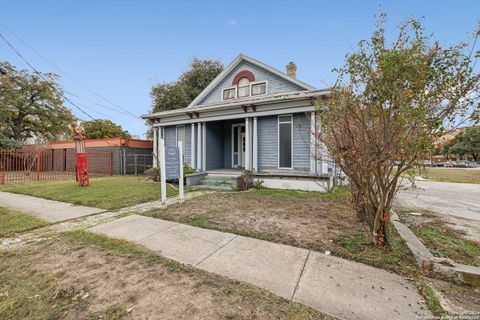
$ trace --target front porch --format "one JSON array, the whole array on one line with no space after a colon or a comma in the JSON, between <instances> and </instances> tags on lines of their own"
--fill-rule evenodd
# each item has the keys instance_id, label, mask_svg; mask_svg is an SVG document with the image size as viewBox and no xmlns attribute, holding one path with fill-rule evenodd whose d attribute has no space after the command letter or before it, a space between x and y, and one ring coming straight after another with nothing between
<instances>
[{"instance_id":1,"label":"front porch","mask_svg":"<svg viewBox=\"0 0 480 320\"><path fill-rule=\"evenodd\" d=\"M159 136L164 138L165 147L176 147L179 141L183 141L184 149L184 162L198 172L209 172L226 175L237 175L244 170L250 170L258 174L269 174L291 176L317 176L329 173L328 162L318 161L315 156L316 140L310 122L311 117L304 113L284 115L275 115L260 117L248 117L215 121L208 121L159 127ZM154 150L157 148L156 134L154 134Z\"/></svg>"}]
</instances>

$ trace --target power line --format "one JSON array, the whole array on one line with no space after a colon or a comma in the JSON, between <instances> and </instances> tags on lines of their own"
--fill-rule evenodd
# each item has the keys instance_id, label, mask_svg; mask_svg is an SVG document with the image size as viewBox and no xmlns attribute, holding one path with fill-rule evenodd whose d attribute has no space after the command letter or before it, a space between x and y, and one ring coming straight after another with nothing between
<instances>
[{"instance_id":1,"label":"power line","mask_svg":"<svg viewBox=\"0 0 480 320\"><path fill-rule=\"evenodd\" d=\"M130 114L103 104L97 102L92 100L78 95L72 92L70 92L66 90L64 90L64 93L77 98L91 103L106 109L119 113L123 115L137 118L139 117L133 116Z\"/></svg>"},{"instance_id":2,"label":"power line","mask_svg":"<svg viewBox=\"0 0 480 320\"><path fill-rule=\"evenodd\" d=\"M27 43L14 32L2 23L0 24L18 40L41 58L50 65L67 77L71 79L83 88L98 97L114 106L124 112L138 119L142 119L141 118L115 103L109 99L103 96L91 89L86 86L81 82L77 80L63 70L40 53L34 48ZM100 105L104 107L106 106Z\"/></svg>"},{"instance_id":3,"label":"power line","mask_svg":"<svg viewBox=\"0 0 480 320\"><path fill-rule=\"evenodd\" d=\"M7 40L1 32L0 31L0 36L4 41L16 54L18 56L30 67L33 71L49 85L56 93L60 95L67 101L71 104L81 112L93 120L95 120L95 118L93 117L78 106L67 97L52 84L50 82L47 78L33 67L33 65L29 63L27 59L23 57L23 55Z\"/></svg>"},{"instance_id":4,"label":"power line","mask_svg":"<svg viewBox=\"0 0 480 320\"><path fill-rule=\"evenodd\" d=\"M77 104L67 97L60 91L47 79L43 75L25 58L23 56L4 36L0 31L0 38L2 38L7 44L25 63L41 78L58 94L61 96L68 102L84 114L88 116L89 118L93 120L97 120L85 111L80 108ZM109 146L113 146L112 144L107 141L105 141ZM20 82L19 85L21 86Z\"/></svg>"}]
</instances>

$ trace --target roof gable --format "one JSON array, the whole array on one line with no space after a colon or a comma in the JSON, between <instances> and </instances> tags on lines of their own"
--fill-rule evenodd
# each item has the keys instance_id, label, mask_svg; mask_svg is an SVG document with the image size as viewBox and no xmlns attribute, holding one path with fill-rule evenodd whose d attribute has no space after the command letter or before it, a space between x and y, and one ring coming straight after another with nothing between
<instances>
[{"instance_id":1,"label":"roof gable","mask_svg":"<svg viewBox=\"0 0 480 320\"><path fill-rule=\"evenodd\" d=\"M207 105L211 103L222 101L222 92L224 88L232 87L239 73L252 74L256 81L267 81L268 90L267 95L275 94L285 92L292 92L308 90L314 90L315 88L283 73L252 58L240 54L236 59L225 68L191 103L188 107L194 107L200 105Z\"/></svg>"}]
</instances>

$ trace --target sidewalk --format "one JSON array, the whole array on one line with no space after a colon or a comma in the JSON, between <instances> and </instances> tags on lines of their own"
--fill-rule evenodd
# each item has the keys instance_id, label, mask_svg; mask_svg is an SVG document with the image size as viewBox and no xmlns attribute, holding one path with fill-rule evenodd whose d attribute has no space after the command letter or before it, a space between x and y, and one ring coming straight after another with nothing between
<instances>
[{"instance_id":1,"label":"sidewalk","mask_svg":"<svg viewBox=\"0 0 480 320\"><path fill-rule=\"evenodd\" d=\"M18 194L6 192L0 192L0 206L8 207L8 208L25 212L31 214L48 222L56 222L63 221L99 213L107 210L90 207L75 205L67 203Z\"/></svg>"},{"instance_id":2,"label":"sidewalk","mask_svg":"<svg viewBox=\"0 0 480 320\"><path fill-rule=\"evenodd\" d=\"M370 320L399 319L414 319L418 316L426 316L430 314L416 288L401 276L366 265L308 250L212 230L203 229L163 220L136 215L131 215L111 222L93 227L89 231L130 241L144 246L161 255L204 270L264 288L286 299L299 302L341 319L366 319Z\"/></svg>"}]
</instances>

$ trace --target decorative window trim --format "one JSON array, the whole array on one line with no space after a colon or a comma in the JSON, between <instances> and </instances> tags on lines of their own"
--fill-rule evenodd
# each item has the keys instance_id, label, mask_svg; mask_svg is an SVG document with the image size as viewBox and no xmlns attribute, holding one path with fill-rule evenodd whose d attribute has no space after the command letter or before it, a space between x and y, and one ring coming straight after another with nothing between
<instances>
[{"instance_id":1,"label":"decorative window trim","mask_svg":"<svg viewBox=\"0 0 480 320\"><path fill-rule=\"evenodd\" d=\"M232 81L232 86L236 86L241 79L245 77L251 82L253 82L255 81L255 77L251 71L247 70L243 70L236 74L236 75Z\"/></svg>"},{"instance_id":2,"label":"decorative window trim","mask_svg":"<svg viewBox=\"0 0 480 320\"><path fill-rule=\"evenodd\" d=\"M237 96L237 86L234 86L230 87L222 89L222 101L231 100L235 99ZM234 97L229 99L225 99L225 97L224 92L228 90L231 90L234 89Z\"/></svg>"},{"instance_id":3,"label":"decorative window trim","mask_svg":"<svg viewBox=\"0 0 480 320\"><path fill-rule=\"evenodd\" d=\"M278 169L287 169L292 170L293 168L293 163L294 153L293 155L294 150L293 145L294 143L293 138L293 114L283 114L277 116L277 165ZM280 124L287 124L289 123L291 127L291 166L289 167L280 167ZM289 116L291 120L285 121L280 121L280 117L286 117Z\"/></svg>"},{"instance_id":4,"label":"decorative window trim","mask_svg":"<svg viewBox=\"0 0 480 320\"><path fill-rule=\"evenodd\" d=\"M251 82L250 85L250 96L258 96L267 95L268 93L268 81L266 80L262 80L260 81ZM263 84L261 83L265 83L265 93L257 94L253 94L253 86L259 84Z\"/></svg>"}]
</instances>

